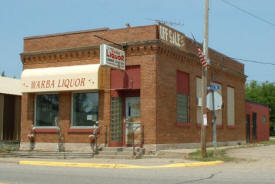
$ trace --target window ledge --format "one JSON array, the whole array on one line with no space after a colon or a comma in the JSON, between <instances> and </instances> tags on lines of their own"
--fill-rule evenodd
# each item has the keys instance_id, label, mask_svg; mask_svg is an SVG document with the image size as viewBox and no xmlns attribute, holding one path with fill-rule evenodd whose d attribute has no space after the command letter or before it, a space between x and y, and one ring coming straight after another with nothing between
<instances>
[{"instance_id":1,"label":"window ledge","mask_svg":"<svg viewBox=\"0 0 275 184\"><path fill-rule=\"evenodd\" d=\"M51 128L37 127L35 127L33 131L35 132L33 133L58 133L59 132L58 128L55 127Z\"/></svg>"},{"instance_id":2,"label":"window ledge","mask_svg":"<svg viewBox=\"0 0 275 184\"><path fill-rule=\"evenodd\" d=\"M76 128L70 127L72 128L68 129L68 133L93 133L94 128Z\"/></svg>"},{"instance_id":3,"label":"window ledge","mask_svg":"<svg viewBox=\"0 0 275 184\"><path fill-rule=\"evenodd\" d=\"M223 125L216 125L217 130L218 129L222 129L223 127Z\"/></svg>"},{"instance_id":4,"label":"window ledge","mask_svg":"<svg viewBox=\"0 0 275 184\"><path fill-rule=\"evenodd\" d=\"M191 127L191 124L190 123L182 122L177 122L176 125L180 127Z\"/></svg>"},{"instance_id":5,"label":"window ledge","mask_svg":"<svg viewBox=\"0 0 275 184\"><path fill-rule=\"evenodd\" d=\"M200 123L196 123L196 127L199 128L201 128L201 124ZM208 127L210 125L208 124L205 126Z\"/></svg>"},{"instance_id":6,"label":"window ledge","mask_svg":"<svg viewBox=\"0 0 275 184\"><path fill-rule=\"evenodd\" d=\"M227 125L227 128L231 129L235 129L236 128L235 125Z\"/></svg>"}]
</instances>

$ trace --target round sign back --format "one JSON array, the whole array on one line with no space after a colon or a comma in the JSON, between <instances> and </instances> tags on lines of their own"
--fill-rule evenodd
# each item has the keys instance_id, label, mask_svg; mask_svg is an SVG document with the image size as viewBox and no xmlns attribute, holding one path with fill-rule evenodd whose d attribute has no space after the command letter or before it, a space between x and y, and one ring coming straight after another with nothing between
<instances>
[{"instance_id":1,"label":"round sign back","mask_svg":"<svg viewBox=\"0 0 275 184\"><path fill-rule=\"evenodd\" d=\"M222 107L222 97L219 93L215 91L214 94L214 109L217 110L221 109ZM209 110L213 110L213 92L211 92L207 94L207 107Z\"/></svg>"}]
</instances>

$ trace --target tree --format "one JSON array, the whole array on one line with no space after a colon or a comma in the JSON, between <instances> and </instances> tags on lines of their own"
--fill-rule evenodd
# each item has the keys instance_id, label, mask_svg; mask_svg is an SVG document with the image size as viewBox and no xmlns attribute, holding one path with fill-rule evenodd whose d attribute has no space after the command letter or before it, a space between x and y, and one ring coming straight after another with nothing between
<instances>
[{"instance_id":1,"label":"tree","mask_svg":"<svg viewBox=\"0 0 275 184\"><path fill-rule=\"evenodd\" d=\"M262 83L258 83L255 81L251 81L251 82L246 84L246 99L251 100L262 103L267 104L271 110L270 115L270 125L271 127L275 127L275 82L271 83L267 81Z\"/></svg>"},{"instance_id":2,"label":"tree","mask_svg":"<svg viewBox=\"0 0 275 184\"><path fill-rule=\"evenodd\" d=\"M5 71L2 71L1 76L3 77L7 76L5 74Z\"/></svg>"}]
</instances>

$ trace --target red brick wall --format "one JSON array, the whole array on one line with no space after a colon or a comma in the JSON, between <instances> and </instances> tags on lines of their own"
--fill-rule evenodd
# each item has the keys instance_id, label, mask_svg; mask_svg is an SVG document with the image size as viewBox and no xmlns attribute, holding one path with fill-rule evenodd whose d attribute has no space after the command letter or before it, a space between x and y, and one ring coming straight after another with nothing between
<instances>
[{"instance_id":1,"label":"red brick wall","mask_svg":"<svg viewBox=\"0 0 275 184\"><path fill-rule=\"evenodd\" d=\"M194 54L190 53L194 47L188 38L187 42L188 53L183 53L169 46L165 46L161 43L155 44L129 46L127 49L127 68L133 68L133 74L135 70L134 66L139 66L139 76L133 79L140 82L134 83L134 88L140 88L141 122L144 126L145 144L187 143L200 141L200 129L196 122L196 87L195 82L197 76L201 76L201 67L198 59ZM243 65L239 63L234 62L218 53L212 53L213 60L218 62L217 69L213 69L215 72L215 81L222 84L224 105L223 116L223 126L217 130L217 141L226 141L245 140L245 105L244 86L245 78L243 75ZM24 52L40 51L97 45L104 42L93 36L94 33L116 42L128 42L150 40L158 39L157 29L157 25L131 28L103 31L69 34L56 36L29 38L24 40ZM89 50L55 53L32 55L22 57L24 69L65 66L91 64L99 63L99 49L95 48ZM189 74L190 110L190 126L177 126L176 117L176 95L177 91L176 76L176 71L181 71ZM71 92L60 92L60 104L59 121L62 126L62 132L65 142L88 142L88 136L89 132L85 131L82 132L70 131ZM111 74L110 69L104 69L104 88L100 90L99 101L99 125L108 125L108 136L110 131L110 112ZM27 137L34 120L34 94L23 94L22 101L21 139L24 143L28 141ZM235 112L236 120L234 128L227 128L226 123L226 87L230 86L235 88ZM38 133L35 139L39 142L57 142L57 133ZM230 70L223 70L219 68L225 66L235 70L241 75L230 73ZM207 140L211 142L211 124L207 129ZM99 142L104 143L104 136L101 136ZM210 123L211 115L209 112L208 122Z\"/></svg>"},{"instance_id":2,"label":"red brick wall","mask_svg":"<svg viewBox=\"0 0 275 184\"><path fill-rule=\"evenodd\" d=\"M157 39L157 25L151 25L149 26L144 26L129 28L124 28L111 30L99 31L94 31L68 34L52 36L42 37L38 37L28 38L24 39L24 52L40 51L51 50L62 49L66 48L81 47L97 45L104 43L108 43L94 36L97 35L109 40L119 43L126 42L131 42L147 40L153 40Z\"/></svg>"},{"instance_id":3,"label":"red brick wall","mask_svg":"<svg viewBox=\"0 0 275 184\"><path fill-rule=\"evenodd\" d=\"M134 87L136 88L140 86L141 110L141 120L144 124L145 139L145 143L155 143L156 127L155 105L156 101L155 74L155 55L145 55L143 56L133 56L127 58L127 65L132 65L135 67L126 67L131 69L130 73L134 73ZM71 92L59 92L59 99L60 103L59 108L59 122L61 126L62 133L65 142L75 143L80 142L85 143L89 142L88 136L91 131L87 132L87 130L79 131L74 131L70 130L71 118ZM104 78L105 88L104 90L100 90L99 100L99 126L108 125L108 135L110 132L110 76L110 70L106 69ZM27 136L30 132L31 126L34 122L34 94L23 94L22 101L22 122L21 141L28 142ZM45 132L36 132L35 141L40 142L58 142L58 136L57 132L53 133ZM103 128L98 142L105 143L105 132ZM73 65L79 63L74 60L66 64ZM85 63L93 63L97 60L86 60ZM40 64L40 67L48 67L48 63ZM56 66L63 66L63 63L54 62ZM35 68L37 65L28 65L28 68ZM140 70L136 68L141 68Z\"/></svg>"},{"instance_id":4,"label":"red brick wall","mask_svg":"<svg viewBox=\"0 0 275 184\"><path fill-rule=\"evenodd\" d=\"M196 77L201 76L201 66L191 57L186 57L183 61L173 57L162 54L157 57L157 131L157 143L183 143L200 142L200 126L198 126L196 119ZM245 100L244 85L245 79L233 75L219 70L215 70L215 81L216 81L222 84L223 101L224 101L222 126L217 130L217 141L221 142L226 141L245 141L245 107L244 98ZM177 71L180 71L188 73L190 77L190 118L190 126L177 126L176 100L177 85L176 82L176 75ZM227 86L231 86L235 88L235 127L227 127L227 118L226 111L227 105L226 98ZM211 112L208 113L207 140L208 141L212 141ZM211 76L211 70L208 75ZM208 82L211 80L208 77Z\"/></svg>"},{"instance_id":5,"label":"red brick wall","mask_svg":"<svg viewBox=\"0 0 275 184\"><path fill-rule=\"evenodd\" d=\"M269 109L268 107L263 105L247 101L246 102L246 114L249 115L250 115L250 141L253 142L253 137L252 139L253 133L253 127L252 112L257 113L256 125L257 127L257 138L256 142L266 141L269 140L270 130L270 124L269 117L270 119ZM262 121L262 117L265 116L266 118L266 123L263 123Z\"/></svg>"}]
</instances>

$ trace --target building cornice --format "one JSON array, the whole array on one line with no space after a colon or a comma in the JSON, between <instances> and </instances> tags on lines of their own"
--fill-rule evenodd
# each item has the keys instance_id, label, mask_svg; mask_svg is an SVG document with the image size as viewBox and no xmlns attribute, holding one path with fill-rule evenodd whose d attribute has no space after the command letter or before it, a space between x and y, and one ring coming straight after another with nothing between
<instances>
[{"instance_id":1,"label":"building cornice","mask_svg":"<svg viewBox=\"0 0 275 184\"><path fill-rule=\"evenodd\" d=\"M53 50L38 51L30 52L24 52L20 54L22 63L25 64L41 63L55 61L60 61L70 59L80 59L91 58L91 59L99 57L100 53L100 45L93 45L95 46L78 47L61 49ZM157 51L157 45L159 41L160 40L148 40L146 41L131 42L125 43L120 43L126 52L127 57L128 56L141 55L141 53L146 55L147 54L151 54ZM108 44L115 47L117 47L117 45Z\"/></svg>"},{"instance_id":2,"label":"building cornice","mask_svg":"<svg viewBox=\"0 0 275 184\"><path fill-rule=\"evenodd\" d=\"M201 66L200 60L197 55L192 52L180 49L176 47L170 45L160 40L147 40L145 41L130 42L124 43L120 43L121 47L126 51L126 56L133 56L148 55L157 54L175 59L188 64L193 64ZM51 50L28 52L24 52L20 54L22 63L24 64L34 64L52 62L61 62L68 59L72 60L79 59L79 60L86 59L92 59L99 58L100 54L100 45L95 45L93 46L79 47L59 49L55 50ZM246 77L244 74L228 66L222 65L223 61L219 61L211 60L211 64L210 67L227 72L234 75L245 79ZM108 44L112 46L119 47L116 45ZM223 59L226 59L225 55Z\"/></svg>"}]
</instances>

